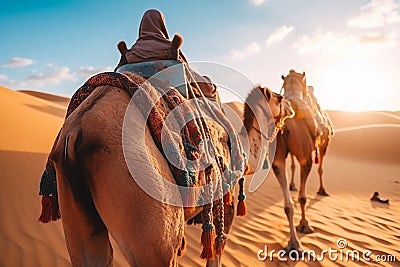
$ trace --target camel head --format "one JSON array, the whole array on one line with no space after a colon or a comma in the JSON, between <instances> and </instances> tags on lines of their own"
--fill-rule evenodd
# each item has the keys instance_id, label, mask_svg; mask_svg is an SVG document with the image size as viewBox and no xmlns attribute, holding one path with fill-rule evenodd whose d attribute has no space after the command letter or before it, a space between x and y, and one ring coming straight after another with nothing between
<instances>
[{"instance_id":1,"label":"camel head","mask_svg":"<svg viewBox=\"0 0 400 267\"><path fill-rule=\"evenodd\" d=\"M292 69L287 76L282 75L281 78L283 79L283 83L282 88L284 88L285 92L285 94L289 94L292 92L300 92L305 93L307 90L306 79L305 72L301 73L298 73Z\"/></svg>"},{"instance_id":2,"label":"camel head","mask_svg":"<svg viewBox=\"0 0 400 267\"><path fill-rule=\"evenodd\" d=\"M273 116L276 122L283 118L290 118L294 117L295 113L290 102L283 96L279 94L272 91L266 87L263 87L259 86L260 91L262 92L267 101Z\"/></svg>"}]
</instances>

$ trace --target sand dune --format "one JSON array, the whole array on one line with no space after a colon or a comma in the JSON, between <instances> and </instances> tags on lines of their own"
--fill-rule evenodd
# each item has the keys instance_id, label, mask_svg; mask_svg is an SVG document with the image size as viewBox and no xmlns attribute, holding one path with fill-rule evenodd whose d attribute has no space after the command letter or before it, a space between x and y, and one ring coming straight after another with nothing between
<instances>
[{"instance_id":1,"label":"sand dune","mask_svg":"<svg viewBox=\"0 0 400 267\"><path fill-rule=\"evenodd\" d=\"M43 99L49 101L58 103L64 105L68 105L70 99L71 98L62 96L50 94L42 92L27 90L21 90L17 91L20 92Z\"/></svg>"},{"instance_id":2,"label":"sand dune","mask_svg":"<svg viewBox=\"0 0 400 267\"><path fill-rule=\"evenodd\" d=\"M60 126L62 125L66 110L66 106L55 103L23 93L13 91L9 89L0 86L1 101L0 110L1 115L0 120L1 130L0 149L12 151L26 151L33 152L48 153L51 146Z\"/></svg>"},{"instance_id":3,"label":"sand dune","mask_svg":"<svg viewBox=\"0 0 400 267\"><path fill-rule=\"evenodd\" d=\"M400 266L400 144L399 135L400 113L376 112L347 113L336 111L329 111L337 131L328 153L325 164L325 186L331 197L317 197L318 180L315 165L309 178L307 212L309 221L315 232L308 235L299 235L304 249L314 250L319 254L324 249L338 249L336 242L342 238L346 240L348 245L347 250L371 251L373 260L378 255L393 255L398 258L396 263L380 262L372 263L325 260L317 262L279 262L277 256L263 262L257 259L257 252L267 245L269 250L281 250L288 242L288 229L287 222L282 206L283 202L281 191L272 173L255 193L247 193L248 216L240 218L235 218L223 257L223 266ZM40 199L38 195L38 187L39 179L54 138L63 122L67 100L46 94L31 92L16 92L0 86L1 115L0 120L1 129L0 136L0 204L0 266L70 266L69 256L66 249L61 222L57 222L44 225L36 221L40 211ZM188 246L186 253L180 260L179 266L204 266L205 262L200 259L200 225L186 227ZM390 199L390 206L369 201L374 191L379 191L381 195ZM296 193L292 193L295 203L295 224L300 220L300 210ZM118 248L115 249L116 266L126 266ZM367 127L380 124L388 127ZM239 108L237 104L229 105Z\"/></svg>"}]
</instances>

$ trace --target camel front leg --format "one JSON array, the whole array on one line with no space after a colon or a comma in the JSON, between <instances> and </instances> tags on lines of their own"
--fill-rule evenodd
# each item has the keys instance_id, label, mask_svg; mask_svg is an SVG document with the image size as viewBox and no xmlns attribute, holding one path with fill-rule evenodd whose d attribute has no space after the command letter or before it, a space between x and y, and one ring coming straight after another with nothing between
<instances>
[{"instance_id":1,"label":"camel front leg","mask_svg":"<svg viewBox=\"0 0 400 267\"><path fill-rule=\"evenodd\" d=\"M284 210L288 220L290 232L290 237L289 242L285 250L288 252L294 250L301 251L301 245L299 240L295 229L293 220L294 214L294 204L290 194L289 189L287 184L287 180L285 172L285 165L284 161L275 162L274 160L273 166L273 170L281 188L284 198Z\"/></svg>"},{"instance_id":2,"label":"camel front leg","mask_svg":"<svg viewBox=\"0 0 400 267\"><path fill-rule=\"evenodd\" d=\"M291 162L291 166L290 164L291 170L291 180L289 188L290 188L290 191L297 191L297 189L294 182L295 168L295 160L293 154L290 154Z\"/></svg>"},{"instance_id":3,"label":"camel front leg","mask_svg":"<svg viewBox=\"0 0 400 267\"><path fill-rule=\"evenodd\" d=\"M300 222L296 229L300 232L305 234L312 233L313 231L311 227L309 225L305 215L305 206L307 201L306 190L306 182L312 166L312 162L311 158L300 162L301 168L301 181L300 190L298 198L299 203L300 203L302 215Z\"/></svg>"},{"instance_id":4,"label":"camel front leg","mask_svg":"<svg viewBox=\"0 0 400 267\"><path fill-rule=\"evenodd\" d=\"M207 267L219 267L223 266L221 264L221 255L217 255L213 260L208 260L206 266Z\"/></svg>"}]
</instances>

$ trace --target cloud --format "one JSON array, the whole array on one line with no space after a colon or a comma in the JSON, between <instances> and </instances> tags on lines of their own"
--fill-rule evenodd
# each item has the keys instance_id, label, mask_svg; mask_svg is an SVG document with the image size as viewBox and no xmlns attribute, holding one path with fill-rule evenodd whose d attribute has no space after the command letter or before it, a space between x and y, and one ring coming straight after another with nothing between
<instances>
[{"instance_id":1,"label":"cloud","mask_svg":"<svg viewBox=\"0 0 400 267\"><path fill-rule=\"evenodd\" d=\"M397 34L394 32L384 34L377 32L373 32L369 33L365 33L361 35L358 36L357 40L359 44L366 47L375 48L383 48L392 47L396 45L397 41Z\"/></svg>"},{"instance_id":2,"label":"cloud","mask_svg":"<svg viewBox=\"0 0 400 267\"><path fill-rule=\"evenodd\" d=\"M281 41L287 36L294 30L294 28L293 26L289 26L283 25L276 29L272 33L268 38L266 42L267 45L270 45L277 42Z\"/></svg>"},{"instance_id":3,"label":"cloud","mask_svg":"<svg viewBox=\"0 0 400 267\"><path fill-rule=\"evenodd\" d=\"M311 35L303 35L294 43L294 47L298 50L299 53L303 54L312 52L316 51L323 52L331 52L340 49L340 47L347 46L351 43L353 43L353 41L343 35L339 34L329 31L323 32L320 28L316 32Z\"/></svg>"},{"instance_id":4,"label":"cloud","mask_svg":"<svg viewBox=\"0 0 400 267\"><path fill-rule=\"evenodd\" d=\"M261 5L267 1L265 0L249 0L250 3L257 6L260 5Z\"/></svg>"},{"instance_id":5,"label":"cloud","mask_svg":"<svg viewBox=\"0 0 400 267\"><path fill-rule=\"evenodd\" d=\"M14 87L16 84L16 82L8 77L7 75L0 73L0 84L7 87L14 88Z\"/></svg>"},{"instance_id":6,"label":"cloud","mask_svg":"<svg viewBox=\"0 0 400 267\"><path fill-rule=\"evenodd\" d=\"M4 67L21 67L31 65L33 62L33 60L28 58L14 57L2 65Z\"/></svg>"},{"instance_id":7,"label":"cloud","mask_svg":"<svg viewBox=\"0 0 400 267\"><path fill-rule=\"evenodd\" d=\"M113 71L111 66L105 67L96 68L91 66L81 66L78 71L78 74L81 76L86 77L91 76L98 73L103 72Z\"/></svg>"},{"instance_id":8,"label":"cloud","mask_svg":"<svg viewBox=\"0 0 400 267\"><path fill-rule=\"evenodd\" d=\"M30 76L23 82L24 86L31 87L42 87L48 85L56 85L62 83L60 82L69 81L76 81L76 75L70 72L70 69L67 67L60 67L62 68L58 68L51 72L46 74L38 73L40 74Z\"/></svg>"},{"instance_id":9,"label":"cloud","mask_svg":"<svg viewBox=\"0 0 400 267\"><path fill-rule=\"evenodd\" d=\"M399 7L397 3L393 0L373 0L366 5L362 6L360 10L360 14L353 18L348 21L348 25L352 27L365 28L376 28L391 24L400 22Z\"/></svg>"},{"instance_id":10,"label":"cloud","mask_svg":"<svg viewBox=\"0 0 400 267\"><path fill-rule=\"evenodd\" d=\"M253 54L257 53L261 50L261 46L258 43L254 42L248 45L242 50L231 50L231 60L241 60Z\"/></svg>"},{"instance_id":11,"label":"cloud","mask_svg":"<svg viewBox=\"0 0 400 267\"><path fill-rule=\"evenodd\" d=\"M5 82L9 81L8 80L8 77L5 75L0 73L0 83Z\"/></svg>"},{"instance_id":12,"label":"cloud","mask_svg":"<svg viewBox=\"0 0 400 267\"><path fill-rule=\"evenodd\" d=\"M357 34L351 34L337 33L330 31L323 31L319 29L311 35L303 35L294 43L294 47L298 50L299 53L303 54L315 52L320 53L326 53L342 51L349 51L363 49L369 50L385 48L395 46L397 42L397 34L394 32L383 33L375 32L364 33L356 35Z\"/></svg>"}]
</instances>

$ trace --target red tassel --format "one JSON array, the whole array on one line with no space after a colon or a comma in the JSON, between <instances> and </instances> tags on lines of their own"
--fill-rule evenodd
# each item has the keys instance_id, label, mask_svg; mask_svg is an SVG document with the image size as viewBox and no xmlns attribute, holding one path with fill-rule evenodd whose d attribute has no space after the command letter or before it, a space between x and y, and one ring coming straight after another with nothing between
<instances>
[{"instance_id":1,"label":"red tassel","mask_svg":"<svg viewBox=\"0 0 400 267\"><path fill-rule=\"evenodd\" d=\"M237 216L245 216L247 213L247 208L246 204L244 200L239 200L237 206Z\"/></svg>"},{"instance_id":2,"label":"red tassel","mask_svg":"<svg viewBox=\"0 0 400 267\"><path fill-rule=\"evenodd\" d=\"M232 203L233 201L232 193L229 191L224 195L223 200L224 204L228 205Z\"/></svg>"},{"instance_id":3,"label":"red tassel","mask_svg":"<svg viewBox=\"0 0 400 267\"><path fill-rule=\"evenodd\" d=\"M215 255L214 246L215 248L215 239L216 235L214 227L211 225L210 229L204 229L204 227L203 226L203 230L201 238L201 242L203 247L203 249L200 256L203 259L210 260L214 259Z\"/></svg>"},{"instance_id":4,"label":"red tassel","mask_svg":"<svg viewBox=\"0 0 400 267\"><path fill-rule=\"evenodd\" d=\"M57 196L53 194L54 195L44 195L43 194L41 204L42 202L42 211L40 216L38 220L43 223L48 223L51 221L56 221L61 218L59 210L58 200Z\"/></svg>"}]
</instances>

